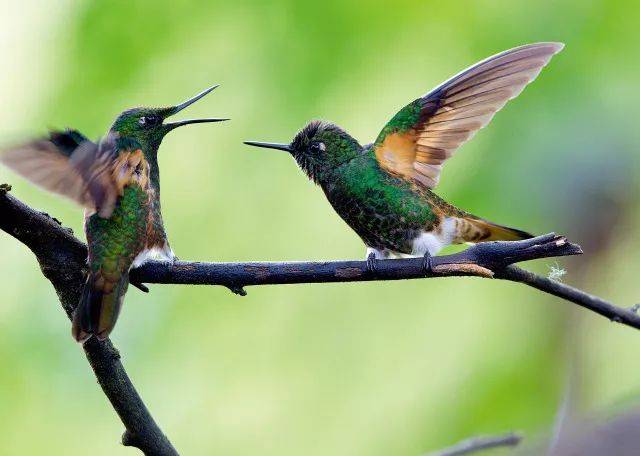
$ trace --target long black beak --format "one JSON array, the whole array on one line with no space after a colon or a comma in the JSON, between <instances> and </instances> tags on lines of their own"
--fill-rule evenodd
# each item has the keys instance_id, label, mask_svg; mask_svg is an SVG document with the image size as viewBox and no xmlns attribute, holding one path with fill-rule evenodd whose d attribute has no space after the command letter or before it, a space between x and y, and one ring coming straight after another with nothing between
<instances>
[{"instance_id":1,"label":"long black beak","mask_svg":"<svg viewBox=\"0 0 640 456\"><path fill-rule=\"evenodd\" d=\"M167 118L183 110L196 102L220 86L218 85L214 85L191 98L176 106L164 110L163 117ZM204 118L202 119L192 119L174 122L164 123L164 127L169 131L181 126L199 123L209 123L226 121L229 118Z\"/></svg>"},{"instance_id":2,"label":"long black beak","mask_svg":"<svg viewBox=\"0 0 640 456\"><path fill-rule=\"evenodd\" d=\"M167 123L164 124L165 128L171 130L185 125L201 123L208 123L221 122L231 120L227 118L203 118L201 119L190 119L186 120Z\"/></svg>"},{"instance_id":3,"label":"long black beak","mask_svg":"<svg viewBox=\"0 0 640 456\"><path fill-rule=\"evenodd\" d=\"M257 147L273 149L280 150L288 152L292 152L291 146L288 144L271 143L261 142L249 141L245 141L244 144Z\"/></svg>"}]
</instances>

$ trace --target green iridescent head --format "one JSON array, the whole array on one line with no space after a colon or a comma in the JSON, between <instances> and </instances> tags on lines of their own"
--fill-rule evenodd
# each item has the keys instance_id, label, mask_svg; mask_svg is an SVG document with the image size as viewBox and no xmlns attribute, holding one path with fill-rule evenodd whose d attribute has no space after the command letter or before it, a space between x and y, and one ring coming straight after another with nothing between
<instances>
[{"instance_id":1,"label":"green iridescent head","mask_svg":"<svg viewBox=\"0 0 640 456\"><path fill-rule=\"evenodd\" d=\"M330 175L333 170L352 159L361 153L362 148L356 140L339 127L333 124L320 121L312 121L298 133L290 144L267 143L248 141L244 144L260 147L286 151L290 153L304 172L316 183L321 183L324 178Z\"/></svg>"},{"instance_id":2,"label":"green iridescent head","mask_svg":"<svg viewBox=\"0 0 640 456\"><path fill-rule=\"evenodd\" d=\"M166 119L181 111L205 96L219 86L216 85L207 89L194 97L176 106L161 108L149 108L143 107L130 109L125 111L118 116L111 128L111 132L117 132L121 137L136 141L146 151L157 150L162 140L167 133L178 127L191 124L217 122L228 120L229 119L213 118L194 119L172 122L165 122Z\"/></svg>"}]
</instances>

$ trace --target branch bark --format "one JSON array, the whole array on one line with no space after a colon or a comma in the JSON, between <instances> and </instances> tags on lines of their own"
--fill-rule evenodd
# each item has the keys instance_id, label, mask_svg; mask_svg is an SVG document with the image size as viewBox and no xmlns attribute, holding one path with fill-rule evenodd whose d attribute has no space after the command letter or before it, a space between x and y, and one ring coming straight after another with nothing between
<instances>
[{"instance_id":1,"label":"branch bark","mask_svg":"<svg viewBox=\"0 0 640 456\"><path fill-rule=\"evenodd\" d=\"M470 276L501 279L524 284L572 302L617 322L640 329L640 316L630 309L622 308L570 286L531 273L512 265L518 262L542 258L582 254L580 247L553 233L527 240L511 242L490 242L475 245L457 254L432 257L432 271L425 272L422 259L378 260L374 271L368 269L366 261L300 262L275 263L259 262L238 263L152 262L130 272L132 283L156 283L224 286L239 294L245 294L244 287L257 285L392 280L462 276ZM10 186L0 186L0 228L27 246L35 255L45 276L53 284L63 308L70 318L78 301L86 270L87 247L54 218L33 209L8 194ZM88 360L103 390L126 428L122 441L124 445L135 446L150 455L177 455L176 451L156 423L138 394L120 361L120 356L109 340L102 342L91 339L83 347Z\"/></svg>"},{"instance_id":2,"label":"branch bark","mask_svg":"<svg viewBox=\"0 0 640 456\"><path fill-rule=\"evenodd\" d=\"M618 323L640 329L640 316L636 313L638 306L623 308L571 286L527 271L512 263L543 258L582 254L580 247L567 241L564 237L552 233L523 241L491 242L473 245L461 253L432 257L433 272L425 273L423 269L423 260L419 258L378 260L375 272L369 270L365 261L211 263L178 261L174 263L150 262L131 272L131 279L138 282L166 284L223 285L236 293L243 295L245 286L286 284L372 281L414 279L459 276L494 278L524 284L578 305Z\"/></svg>"}]
</instances>

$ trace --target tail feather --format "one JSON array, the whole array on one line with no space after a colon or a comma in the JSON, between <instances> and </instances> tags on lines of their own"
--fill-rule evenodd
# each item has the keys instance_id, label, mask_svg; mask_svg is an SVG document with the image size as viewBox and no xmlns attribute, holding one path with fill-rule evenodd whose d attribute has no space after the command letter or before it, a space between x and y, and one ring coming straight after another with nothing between
<instances>
[{"instance_id":1,"label":"tail feather","mask_svg":"<svg viewBox=\"0 0 640 456\"><path fill-rule=\"evenodd\" d=\"M128 285L128 274L123 274L115 284L105 284L103 278L90 273L83 289L79 303L74 313L72 328L72 335L79 342L84 342L94 334L100 340L106 340L116 323Z\"/></svg>"},{"instance_id":2,"label":"tail feather","mask_svg":"<svg viewBox=\"0 0 640 456\"><path fill-rule=\"evenodd\" d=\"M525 231L497 224L474 216L469 215L459 218L457 238L455 242L462 243L464 242L475 243L491 241L511 241L529 239L535 236Z\"/></svg>"}]
</instances>

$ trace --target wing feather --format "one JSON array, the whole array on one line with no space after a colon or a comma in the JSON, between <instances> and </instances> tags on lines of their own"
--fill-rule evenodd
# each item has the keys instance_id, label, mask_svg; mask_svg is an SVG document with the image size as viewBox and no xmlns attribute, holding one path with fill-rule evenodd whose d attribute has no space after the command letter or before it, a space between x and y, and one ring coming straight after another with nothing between
<instances>
[{"instance_id":1,"label":"wing feather","mask_svg":"<svg viewBox=\"0 0 640 456\"><path fill-rule=\"evenodd\" d=\"M111 171L117 153L114 141L106 140L99 145L91 142L75 131L73 137L53 131L49 139L36 140L7 150L0 154L0 161L17 173L44 189L66 197L89 209L97 211L101 217L109 217L114 209L118 193ZM75 147L72 138L76 139Z\"/></svg>"},{"instance_id":2,"label":"wing feather","mask_svg":"<svg viewBox=\"0 0 640 456\"><path fill-rule=\"evenodd\" d=\"M535 79L554 54L558 53L564 46L560 43L536 43L515 48L488 58L459 73L422 97L403 108L385 127L374 144L376 156L381 165L389 171L420 182L432 188L437 185L444 162L453 155L459 147L474 136L477 131L487 125L493 117L508 101L520 94L526 85Z\"/></svg>"}]
</instances>

